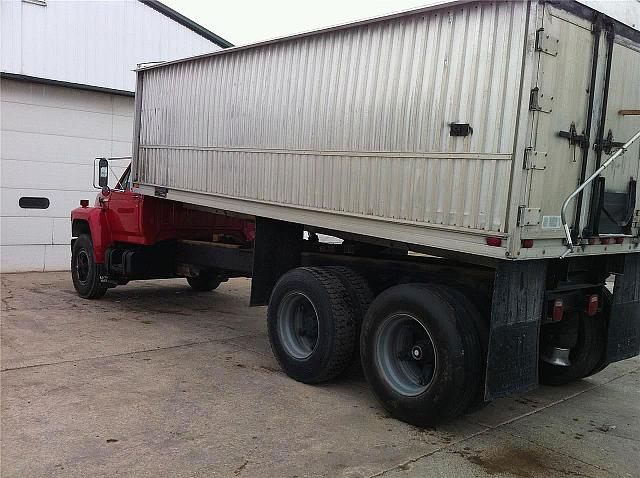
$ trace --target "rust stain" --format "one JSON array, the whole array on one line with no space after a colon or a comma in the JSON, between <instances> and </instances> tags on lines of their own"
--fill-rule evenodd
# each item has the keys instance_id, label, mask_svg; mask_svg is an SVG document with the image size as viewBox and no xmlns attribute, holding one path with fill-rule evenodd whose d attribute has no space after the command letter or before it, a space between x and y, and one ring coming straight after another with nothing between
<instances>
[{"instance_id":1,"label":"rust stain","mask_svg":"<svg viewBox=\"0 0 640 478\"><path fill-rule=\"evenodd\" d=\"M535 450L523 448L507 448L485 453L473 452L459 453L472 463L483 468L486 473L490 475L506 474L520 478L533 478L543 476L578 476L583 477L588 476L583 471L576 468L575 464L558 465L558 458L563 455L552 455L542 450Z\"/></svg>"}]
</instances>

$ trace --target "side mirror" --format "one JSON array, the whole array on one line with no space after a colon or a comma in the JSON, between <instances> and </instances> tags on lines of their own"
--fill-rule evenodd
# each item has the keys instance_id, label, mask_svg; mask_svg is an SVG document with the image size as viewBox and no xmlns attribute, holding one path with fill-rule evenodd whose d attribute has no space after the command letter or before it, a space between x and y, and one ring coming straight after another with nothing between
<instances>
[{"instance_id":1,"label":"side mirror","mask_svg":"<svg viewBox=\"0 0 640 478\"><path fill-rule=\"evenodd\" d=\"M99 160L98 167L99 176L98 179L98 184L102 189L108 187L108 172L109 167L107 158L102 158Z\"/></svg>"},{"instance_id":2,"label":"side mirror","mask_svg":"<svg viewBox=\"0 0 640 478\"><path fill-rule=\"evenodd\" d=\"M104 186L101 191L101 194L105 197L109 196L111 194L111 190L108 186Z\"/></svg>"}]
</instances>

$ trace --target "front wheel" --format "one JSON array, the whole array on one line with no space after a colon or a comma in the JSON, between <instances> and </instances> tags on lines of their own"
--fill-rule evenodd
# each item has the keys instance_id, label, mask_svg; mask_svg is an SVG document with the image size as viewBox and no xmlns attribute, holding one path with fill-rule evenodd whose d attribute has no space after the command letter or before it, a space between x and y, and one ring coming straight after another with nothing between
<instances>
[{"instance_id":1,"label":"front wheel","mask_svg":"<svg viewBox=\"0 0 640 478\"><path fill-rule=\"evenodd\" d=\"M71 265L72 278L75 289L80 296L87 299L97 299L103 296L107 289L100 281L97 265L94 258L93 245L90 235L84 234L78 237L74 244L72 252Z\"/></svg>"}]
</instances>

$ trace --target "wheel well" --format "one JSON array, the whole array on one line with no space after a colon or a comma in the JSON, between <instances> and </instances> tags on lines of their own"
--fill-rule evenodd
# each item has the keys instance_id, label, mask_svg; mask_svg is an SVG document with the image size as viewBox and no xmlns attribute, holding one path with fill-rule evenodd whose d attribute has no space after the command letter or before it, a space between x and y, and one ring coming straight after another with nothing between
<instances>
[{"instance_id":1,"label":"wheel well","mask_svg":"<svg viewBox=\"0 0 640 478\"><path fill-rule=\"evenodd\" d=\"M84 220L77 219L72 222L72 237L78 237L83 234L91 234L90 229L88 222Z\"/></svg>"}]
</instances>

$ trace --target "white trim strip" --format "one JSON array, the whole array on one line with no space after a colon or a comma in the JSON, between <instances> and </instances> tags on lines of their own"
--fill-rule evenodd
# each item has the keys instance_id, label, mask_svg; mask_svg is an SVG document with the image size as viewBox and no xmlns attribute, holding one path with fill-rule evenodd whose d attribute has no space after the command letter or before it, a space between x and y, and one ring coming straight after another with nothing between
<instances>
[{"instance_id":1,"label":"white trim strip","mask_svg":"<svg viewBox=\"0 0 640 478\"><path fill-rule=\"evenodd\" d=\"M320 156L339 156L362 157L404 158L445 159L490 160L512 160L512 153L485 153L463 152L409 152L387 151L342 151L320 150L298 150L276 149L242 148L192 146L170 145L139 145L140 149L155 150L211 151L220 152L231 152L265 154L305 155Z\"/></svg>"}]
</instances>

